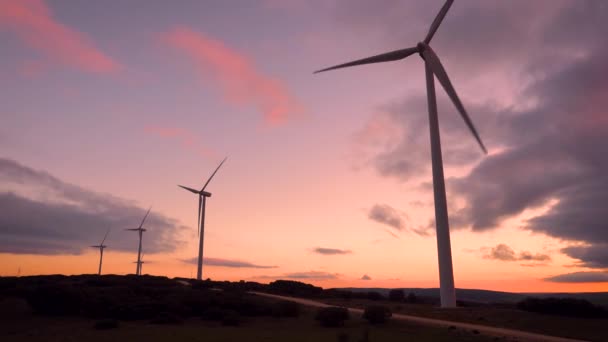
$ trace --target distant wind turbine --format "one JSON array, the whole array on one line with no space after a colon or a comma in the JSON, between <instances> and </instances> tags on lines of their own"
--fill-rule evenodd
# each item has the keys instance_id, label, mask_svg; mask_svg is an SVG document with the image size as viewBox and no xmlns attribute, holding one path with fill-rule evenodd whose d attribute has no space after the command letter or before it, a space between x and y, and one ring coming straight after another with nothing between
<instances>
[{"instance_id":1,"label":"distant wind turbine","mask_svg":"<svg viewBox=\"0 0 608 342\"><path fill-rule=\"evenodd\" d=\"M142 258L137 260L139 261L132 262L137 264L137 275L140 276L142 275L142 267L145 262L144 259L144 253L142 253L141 257Z\"/></svg>"},{"instance_id":2,"label":"distant wind turbine","mask_svg":"<svg viewBox=\"0 0 608 342\"><path fill-rule=\"evenodd\" d=\"M197 271L197 279L202 280L203 253L204 239L204 228L205 214L206 198L211 197L211 193L204 191L214 176L223 164L227 159L227 156L218 166L201 189L202 190L197 190L185 186L179 185L178 186L186 190L198 195L199 200L198 211L198 223L199 245L199 249Z\"/></svg>"},{"instance_id":3,"label":"distant wind turbine","mask_svg":"<svg viewBox=\"0 0 608 342\"><path fill-rule=\"evenodd\" d=\"M136 275L140 275L140 270L141 262L140 264L141 259L142 245L142 240L143 234L146 230L143 226L144 223L151 209L151 207L150 207L144 217L139 227L137 228L126 229L126 230L133 231L137 231L139 235L138 254L137 264L136 271Z\"/></svg>"},{"instance_id":4,"label":"distant wind turbine","mask_svg":"<svg viewBox=\"0 0 608 342\"><path fill-rule=\"evenodd\" d=\"M110 231L110 229L108 229L103 239L99 245L94 245L90 247L94 248L98 248L100 252L100 258L99 262L98 275L101 275L104 249L107 247L104 243Z\"/></svg>"},{"instance_id":5,"label":"distant wind turbine","mask_svg":"<svg viewBox=\"0 0 608 342\"><path fill-rule=\"evenodd\" d=\"M334 66L316 71L315 73L359 65L401 60L417 52L425 62L425 68L428 104L434 194L436 227L440 283L441 307L456 307L456 302L452 264L450 236L444 178L435 92L434 77L436 77L452 101L481 148L483 152L487 154L487 150L483 144L473 124L459 98L439 58L429 45L433 37L452 4L454 0L447 0L434 20L425 39L414 47L397 50L374 56Z\"/></svg>"}]
</instances>

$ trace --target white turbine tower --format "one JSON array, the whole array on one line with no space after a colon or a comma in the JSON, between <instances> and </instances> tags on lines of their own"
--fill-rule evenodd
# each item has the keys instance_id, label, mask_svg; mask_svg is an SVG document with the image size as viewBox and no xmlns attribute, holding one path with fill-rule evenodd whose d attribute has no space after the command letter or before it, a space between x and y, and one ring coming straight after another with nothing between
<instances>
[{"instance_id":1,"label":"white turbine tower","mask_svg":"<svg viewBox=\"0 0 608 342\"><path fill-rule=\"evenodd\" d=\"M94 248L98 248L100 252L100 258L99 262L98 275L101 275L104 249L107 247L104 243L107 237L110 230L111 229L108 229L103 239L99 245L94 245L90 247Z\"/></svg>"},{"instance_id":2,"label":"white turbine tower","mask_svg":"<svg viewBox=\"0 0 608 342\"><path fill-rule=\"evenodd\" d=\"M150 207L144 217L139 227L137 228L126 229L126 230L133 231L137 231L139 235L138 254L137 264L136 271L136 275L140 275L140 270L141 262L140 264L141 259L142 245L142 240L143 234L146 230L143 226L144 223L151 209L151 207Z\"/></svg>"},{"instance_id":3,"label":"white turbine tower","mask_svg":"<svg viewBox=\"0 0 608 342\"><path fill-rule=\"evenodd\" d=\"M205 214L206 198L211 197L211 193L204 191L214 176L226 160L227 156L218 166L209 178L200 191L185 186L179 185L178 186L193 193L198 195L199 199L198 212L198 223L199 245L199 249L197 269L197 280L202 280L203 253L204 239L204 228Z\"/></svg>"},{"instance_id":4,"label":"white turbine tower","mask_svg":"<svg viewBox=\"0 0 608 342\"><path fill-rule=\"evenodd\" d=\"M430 46L430 42L452 4L454 0L447 0L433 22L425 39L414 47L397 50L316 71L316 73L341 68L366 64L394 61L403 59L416 53L420 55L425 64L425 70L427 91L431 148L436 227L440 284L441 307L455 307L456 303L451 251L449 226L444 179L437 108L435 94L434 77L436 77L450 98L485 154L487 152L472 122L462 104L447 74L438 57Z\"/></svg>"}]
</instances>

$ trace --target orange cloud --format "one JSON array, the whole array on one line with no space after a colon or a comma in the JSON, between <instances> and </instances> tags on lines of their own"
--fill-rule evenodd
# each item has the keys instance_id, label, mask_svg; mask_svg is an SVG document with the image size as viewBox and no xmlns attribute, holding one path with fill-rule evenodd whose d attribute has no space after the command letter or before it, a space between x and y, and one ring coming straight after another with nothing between
<instances>
[{"instance_id":1,"label":"orange cloud","mask_svg":"<svg viewBox=\"0 0 608 342\"><path fill-rule=\"evenodd\" d=\"M41 52L51 58L64 64L75 66L86 71L101 73L112 72L120 69L120 65L101 52L89 41L85 35L71 29L53 18L51 11L43 0L21 0L17 1L7 0L0 0L0 26L12 31L22 39L28 46Z\"/></svg>"},{"instance_id":2,"label":"orange cloud","mask_svg":"<svg viewBox=\"0 0 608 342\"><path fill-rule=\"evenodd\" d=\"M259 72L248 58L229 48L222 42L186 28L177 28L172 31L163 35L164 41L170 45L183 51L193 60L202 71L213 75L221 85L227 101L239 105L254 104L264 115L265 121L270 124L278 124L284 122L291 116L299 111L299 107L284 85L280 80L269 77Z\"/></svg>"},{"instance_id":3,"label":"orange cloud","mask_svg":"<svg viewBox=\"0 0 608 342\"><path fill-rule=\"evenodd\" d=\"M174 127L145 126L143 131L146 133L164 138L177 140L182 147L196 152L202 156L207 157L216 157L216 153L210 149L203 146L202 145L196 135L190 131L186 129Z\"/></svg>"}]
</instances>

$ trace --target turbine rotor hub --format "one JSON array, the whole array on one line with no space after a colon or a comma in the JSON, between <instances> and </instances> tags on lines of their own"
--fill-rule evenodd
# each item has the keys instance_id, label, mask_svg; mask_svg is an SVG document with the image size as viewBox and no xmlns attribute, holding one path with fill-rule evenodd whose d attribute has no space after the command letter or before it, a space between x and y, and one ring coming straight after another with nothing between
<instances>
[{"instance_id":1,"label":"turbine rotor hub","mask_svg":"<svg viewBox=\"0 0 608 342\"><path fill-rule=\"evenodd\" d=\"M427 46L426 44L422 42L418 42L417 46L416 46L418 50L419 55L422 57L423 52L425 51Z\"/></svg>"}]
</instances>

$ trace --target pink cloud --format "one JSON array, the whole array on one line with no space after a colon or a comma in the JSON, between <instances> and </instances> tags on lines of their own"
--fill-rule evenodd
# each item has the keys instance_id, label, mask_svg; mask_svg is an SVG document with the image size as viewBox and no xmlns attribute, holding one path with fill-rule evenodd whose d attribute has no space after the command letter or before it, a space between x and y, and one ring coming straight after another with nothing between
<instances>
[{"instance_id":1,"label":"pink cloud","mask_svg":"<svg viewBox=\"0 0 608 342\"><path fill-rule=\"evenodd\" d=\"M195 134L186 129L174 127L148 126L144 126L144 132L148 134L155 135L162 138L171 139L176 141L184 148L195 152L204 157L216 157L216 153L212 150L206 147L204 147Z\"/></svg>"},{"instance_id":2,"label":"pink cloud","mask_svg":"<svg viewBox=\"0 0 608 342\"><path fill-rule=\"evenodd\" d=\"M7 0L0 0L0 28L4 28L14 32L28 46L63 64L75 66L86 71L101 73L112 72L120 69L120 65L97 49L89 39L82 33L78 32L55 20L50 9L43 0L21 0L17 1Z\"/></svg>"},{"instance_id":3,"label":"pink cloud","mask_svg":"<svg viewBox=\"0 0 608 342\"><path fill-rule=\"evenodd\" d=\"M170 45L185 52L203 72L212 74L220 84L227 101L237 105L255 105L263 113L265 121L270 124L277 124L282 123L299 111L299 106L281 81L263 74L255 68L251 60L226 46L223 42L219 41L200 33L195 32L187 28L177 28L163 35L163 40Z\"/></svg>"}]
</instances>

